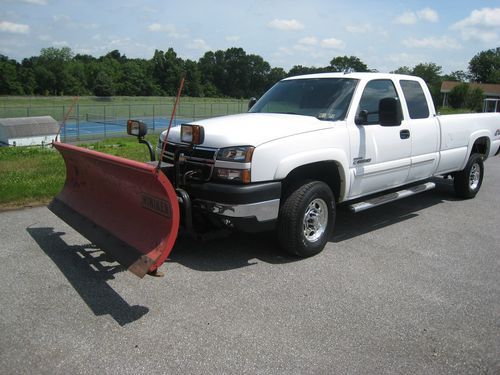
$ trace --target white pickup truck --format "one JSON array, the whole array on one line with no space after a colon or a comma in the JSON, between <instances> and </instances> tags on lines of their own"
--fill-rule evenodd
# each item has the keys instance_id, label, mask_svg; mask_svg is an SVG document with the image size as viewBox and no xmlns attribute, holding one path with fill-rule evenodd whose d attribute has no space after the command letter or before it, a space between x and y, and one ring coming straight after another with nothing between
<instances>
[{"instance_id":1,"label":"white pickup truck","mask_svg":"<svg viewBox=\"0 0 500 375\"><path fill-rule=\"evenodd\" d=\"M333 230L337 204L347 205L356 212L433 188L435 184L428 179L434 176L453 176L456 194L463 198L473 198L480 189L484 172L483 160L500 152L500 114L495 113L438 116L435 110L431 96L424 81L414 76L372 73L324 73L287 78L277 83L257 101L251 101L249 113L208 119L172 128L164 145L166 132L161 134L157 149L159 153L165 145L164 161L175 167L166 172L176 188L186 217L201 218L224 228L247 231L276 230L280 244L286 250L299 256L310 256L322 251Z\"/></svg>"}]
</instances>

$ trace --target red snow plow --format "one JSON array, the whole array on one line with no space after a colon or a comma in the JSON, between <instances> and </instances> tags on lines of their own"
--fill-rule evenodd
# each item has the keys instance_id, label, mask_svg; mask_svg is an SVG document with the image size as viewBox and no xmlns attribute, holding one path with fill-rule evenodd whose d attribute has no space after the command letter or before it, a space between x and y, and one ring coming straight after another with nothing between
<instances>
[{"instance_id":1,"label":"red snow plow","mask_svg":"<svg viewBox=\"0 0 500 375\"><path fill-rule=\"evenodd\" d=\"M178 234L180 217L179 202L176 191L161 169L161 161L156 167L149 163L143 163L75 146L54 141L53 145L61 154L66 164L66 179L63 189L52 201L49 205L50 210L116 261L141 278L146 274L159 275L157 271L167 258L173 247ZM156 160L151 144L143 138L147 132L147 126L140 121L130 120L127 123L127 134L137 136L139 142L148 146L151 161ZM170 130L184 83L182 78L168 128ZM61 125L64 125L78 99L76 96ZM163 148L160 155L165 154Z\"/></svg>"},{"instance_id":2,"label":"red snow plow","mask_svg":"<svg viewBox=\"0 0 500 375\"><path fill-rule=\"evenodd\" d=\"M175 190L165 175L151 164L138 162L54 141L53 146L63 155L66 166L66 181L63 189L49 205L49 209L97 246L137 276L142 277L147 273L155 273L169 255L176 239L179 226L179 205Z\"/></svg>"}]
</instances>

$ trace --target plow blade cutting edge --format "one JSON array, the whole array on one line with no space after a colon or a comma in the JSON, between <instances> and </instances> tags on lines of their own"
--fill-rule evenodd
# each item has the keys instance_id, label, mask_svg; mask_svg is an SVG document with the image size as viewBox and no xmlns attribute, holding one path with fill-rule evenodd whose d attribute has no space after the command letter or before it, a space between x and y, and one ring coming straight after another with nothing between
<instances>
[{"instance_id":1,"label":"plow blade cutting edge","mask_svg":"<svg viewBox=\"0 0 500 375\"><path fill-rule=\"evenodd\" d=\"M154 166L54 141L53 146L63 155L66 166L66 181L63 189L48 206L50 210L102 250L133 273L142 278L147 272L153 272L162 265L170 253L176 239L179 226L179 209L177 197L174 188L163 173L156 170Z\"/></svg>"}]
</instances>

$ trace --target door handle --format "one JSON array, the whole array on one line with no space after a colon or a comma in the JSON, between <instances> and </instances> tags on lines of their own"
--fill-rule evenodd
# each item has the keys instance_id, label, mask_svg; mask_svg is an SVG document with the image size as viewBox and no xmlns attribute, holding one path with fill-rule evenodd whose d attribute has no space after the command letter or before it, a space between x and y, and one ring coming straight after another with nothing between
<instances>
[{"instance_id":1,"label":"door handle","mask_svg":"<svg viewBox=\"0 0 500 375\"><path fill-rule=\"evenodd\" d=\"M406 129L405 130L401 130L400 133L400 138L402 139L406 139L410 138L410 130Z\"/></svg>"}]
</instances>

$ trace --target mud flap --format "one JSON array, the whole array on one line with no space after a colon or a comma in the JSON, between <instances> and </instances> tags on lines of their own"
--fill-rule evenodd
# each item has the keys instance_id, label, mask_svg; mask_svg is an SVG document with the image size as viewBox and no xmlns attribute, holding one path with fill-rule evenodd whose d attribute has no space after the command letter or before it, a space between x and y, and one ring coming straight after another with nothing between
<instances>
[{"instance_id":1,"label":"mud flap","mask_svg":"<svg viewBox=\"0 0 500 375\"><path fill-rule=\"evenodd\" d=\"M66 166L66 181L63 189L48 206L50 210L89 240L133 273L142 278L147 272L153 272L162 265L170 253L176 240L179 224L179 207L175 190L164 174L151 165L102 153L63 143L53 142L54 147L63 155Z\"/></svg>"}]
</instances>

